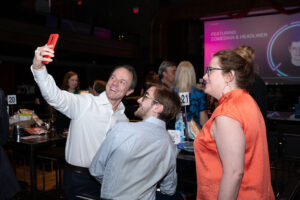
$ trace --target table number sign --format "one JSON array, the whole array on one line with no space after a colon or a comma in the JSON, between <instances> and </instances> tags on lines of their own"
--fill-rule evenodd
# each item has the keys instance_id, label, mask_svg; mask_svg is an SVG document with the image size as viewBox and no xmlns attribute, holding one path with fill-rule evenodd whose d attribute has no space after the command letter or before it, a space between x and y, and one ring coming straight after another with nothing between
<instances>
[{"instance_id":1,"label":"table number sign","mask_svg":"<svg viewBox=\"0 0 300 200\"><path fill-rule=\"evenodd\" d=\"M16 105L17 103L17 99L16 95L7 95L8 105Z\"/></svg>"},{"instance_id":2,"label":"table number sign","mask_svg":"<svg viewBox=\"0 0 300 200\"><path fill-rule=\"evenodd\" d=\"M189 94L188 92L182 92L180 93L179 94L180 99L181 103L181 106L186 106L190 105Z\"/></svg>"}]
</instances>

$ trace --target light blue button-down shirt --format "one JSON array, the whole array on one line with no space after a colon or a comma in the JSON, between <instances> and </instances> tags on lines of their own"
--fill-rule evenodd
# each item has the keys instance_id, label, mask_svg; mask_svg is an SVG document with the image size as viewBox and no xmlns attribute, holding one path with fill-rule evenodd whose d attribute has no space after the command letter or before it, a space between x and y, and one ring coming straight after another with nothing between
<instances>
[{"instance_id":1,"label":"light blue button-down shirt","mask_svg":"<svg viewBox=\"0 0 300 200\"><path fill-rule=\"evenodd\" d=\"M101 193L101 197L106 199L123 200L133 200L137 199L150 200L154 200L156 196L156 185L160 181L160 189L162 193L170 195L174 194L177 186L176 161L176 146L172 143L171 139L166 130L166 126L164 121L153 117L150 117L138 123L121 122L115 125L107 134L107 136L95 156L89 169L91 174L102 184Z\"/></svg>"}]
</instances>

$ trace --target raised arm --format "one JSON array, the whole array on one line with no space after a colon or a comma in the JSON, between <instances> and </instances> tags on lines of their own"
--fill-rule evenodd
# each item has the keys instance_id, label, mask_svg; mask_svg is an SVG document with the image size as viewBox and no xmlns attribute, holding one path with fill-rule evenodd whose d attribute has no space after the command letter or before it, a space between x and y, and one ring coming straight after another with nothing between
<instances>
[{"instance_id":1,"label":"raised arm","mask_svg":"<svg viewBox=\"0 0 300 200\"><path fill-rule=\"evenodd\" d=\"M238 193L240 185L243 175L244 168L245 146L245 138L243 130L239 122L229 117L225 116L217 116L212 127L212 134L216 142L217 148L222 164L223 169L223 173L219 188L218 199L226 200L235 199L237 198Z\"/></svg>"},{"instance_id":2,"label":"raised arm","mask_svg":"<svg viewBox=\"0 0 300 200\"><path fill-rule=\"evenodd\" d=\"M199 94L200 100L199 105L200 103L200 114L199 112L200 118L200 122L201 126L205 126L203 125L208 121L207 106L207 100L206 100L207 98L205 93L201 91Z\"/></svg>"},{"instance_id":3,"label":"raised arm","mask_svg":"<svg viewBox=\"0 0 300 200\"><path fill-rule=\"evenodd\" d=\"M206 110L202 110L204 111L200 111L200 122L201 126L205 126L204 125L208 120L208 115Z\"/></svg>"},{"instance_id":4,"label":"raised arm","mask_svg":"<svg viewBox=\"0 0 300 200\"><path fill-rule=\"evenodd\" d=\"M48 74L45 65L41 62L46 61L52 62L52 58L54 57L54 51L49 46L45 45L46 46L38 47L35 51L33 62L31 68L34 78L38 85L40 89L42 95L47 102L56 109L63 113L72 119L75 119L80 116L84 109L87 103L84 99L85 97L81 95L75 95L66 91L63 91L58 88L52 76ZM44 58L43 55L49 55L51 58Z\"/></svg>"}]
</instances>

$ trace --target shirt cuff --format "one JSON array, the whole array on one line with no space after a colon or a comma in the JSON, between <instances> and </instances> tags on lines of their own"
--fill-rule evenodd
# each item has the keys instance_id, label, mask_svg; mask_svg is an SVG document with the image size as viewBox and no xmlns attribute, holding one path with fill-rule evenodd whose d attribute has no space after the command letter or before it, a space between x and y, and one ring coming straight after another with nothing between
<instances>
[{"instance_id":1,"label":"shirt cuff","mask_svg":"<svg viewBox=\"0 0 300 200\"><path fill-rule=\"evenodd\" d=\"M46 78L48 74L47 70L45 66L42 67L44 68L37 70L33 69L33 67L31 64L31 70L35 80L38 82L44 80L46 80Z\"/></svg>"}]
</instances>

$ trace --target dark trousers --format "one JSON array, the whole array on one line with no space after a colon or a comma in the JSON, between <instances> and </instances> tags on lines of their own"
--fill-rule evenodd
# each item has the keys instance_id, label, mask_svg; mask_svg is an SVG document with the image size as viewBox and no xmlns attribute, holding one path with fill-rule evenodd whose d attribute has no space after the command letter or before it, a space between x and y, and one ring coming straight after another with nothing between
<instances>
[{"instance_id":1,"label":"dark trousers","mask_svg":"<svg viewBox=\"0 0 300 200\"><path fill-rule=\"evenodd\" d=\"M77 173L65 168L63 176L64 176L63 182L64 186L65 199L70 200L75 200L77 195L87 195L92 196L96 199L100 198L100 191L101 187L99 182L92 177L91 175L87 174Z\"/></svg>"},{"instance_id":2,"label":"dark trousers","mask_svg":"<svg viewBox=\"0 0 300 200\"><path fill-rule=\"evenodd\" d=\"M159 192L156 192L156 200L183 200L183 198L180 194L176 193L175 194L171 196L165 195Z\"/></svg>"}]
</instances>

